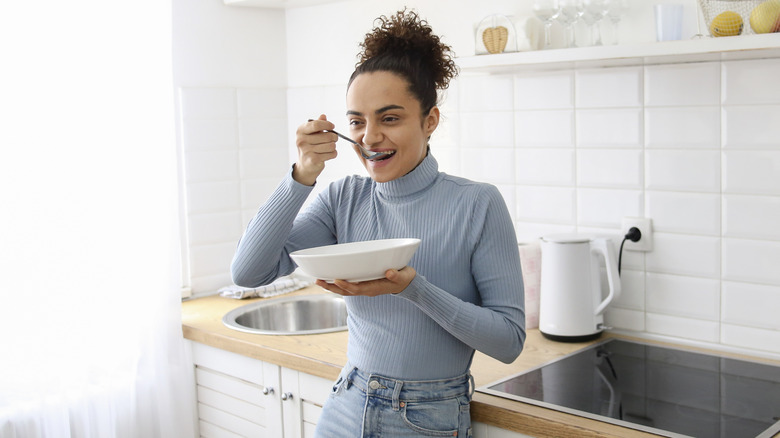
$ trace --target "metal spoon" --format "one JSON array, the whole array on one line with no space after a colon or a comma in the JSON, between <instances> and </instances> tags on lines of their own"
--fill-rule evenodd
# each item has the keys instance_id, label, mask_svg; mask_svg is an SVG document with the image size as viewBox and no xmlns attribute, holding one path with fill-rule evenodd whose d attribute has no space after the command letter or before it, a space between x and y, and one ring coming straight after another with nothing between
<instances>
[{"instance_id":1,"label":"metal spoon","mask_svg":"<svg viewBox=\"0 0 780 438\"><path fill-rule=\"evenodd\" d=\"M358 143L352 139L344 135L333 130L325 131L330 132L335 134L341 138L346 140L355 145L359 148L360 152L364 159L371 160L377 160L393 154L395 152L383 152L371 151L366 149Z\"/></svg>"},{"instance_id":2,"label":"metal spoon","mask_svg":"<svg viewBox=\"0 0 780 438\"><path fill-rule=\"evenodd\" d=\"M381 152L371 151L366 149L358 143L352 139L334 130L325 130L325 132L330 132L335 134L339 137L346 140L351 143L357 146L363 158L369 160L377 160L394 154L396 152ZM308 119L309 123L313 121L313 119Z\"/></svg>"}]
</instances>

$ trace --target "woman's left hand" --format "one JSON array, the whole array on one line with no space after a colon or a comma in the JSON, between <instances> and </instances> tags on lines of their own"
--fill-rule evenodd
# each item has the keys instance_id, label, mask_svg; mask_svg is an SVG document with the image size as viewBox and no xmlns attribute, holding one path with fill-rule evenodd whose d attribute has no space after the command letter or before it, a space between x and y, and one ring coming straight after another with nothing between
<instances>
[{"instance_id":1,"label":"woman's left hand","mask_svg":"<svg viewBox=\"0 0 780 438\"><path fill-rule=\"evenodd\" d=\"M396 294L401 292L409 285L416 275L415 269L409 266L407 266L399 270L390 269L386 271L384 279L381 279L354 283L342 280L337 280L333 283L328 283L323 280L317 280L316 284L321 287L337 294L345 296L376 296L386 294Z\"/></svg>"}]
</instances>

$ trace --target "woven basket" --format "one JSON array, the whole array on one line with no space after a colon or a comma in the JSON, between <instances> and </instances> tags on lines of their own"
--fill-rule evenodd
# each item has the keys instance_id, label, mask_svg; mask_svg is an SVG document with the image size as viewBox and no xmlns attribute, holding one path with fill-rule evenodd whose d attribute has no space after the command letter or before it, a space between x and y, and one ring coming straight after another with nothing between
<instances>
[{"instance_id":1,"label":"woven basket","mask_svg":"<svg viewBox=\"0 0 780 438\"><path fill-rule=\"evenodd\" d=\"M517 51L517 38L514 25L508 17L500 15L491 15L483 19L478 25L476 31L476 40L475 42L476 54L497 54L507 52L513 52Z\"/></svg>"},{"instance_id":2,"label":"woven basket","mask_svg":"<svg viewBox=\"0 0 780 438\"><path fill-rule=\"evenodd\" d=\"M751 12L758 6L768 0L698 0L709 31L712 36L724 36L715 34L719 31L713 29L712 22L721 14L728 12L733 12L739 15L742 20L742 32L737 34L735 26L739 25L738 20L734 20L728 15L722 16L715 27L719 26L726 29L726 35L732 35L736 34L747 35L756 33L750 24L750 20Z\"/></svg>"}]
</instances>

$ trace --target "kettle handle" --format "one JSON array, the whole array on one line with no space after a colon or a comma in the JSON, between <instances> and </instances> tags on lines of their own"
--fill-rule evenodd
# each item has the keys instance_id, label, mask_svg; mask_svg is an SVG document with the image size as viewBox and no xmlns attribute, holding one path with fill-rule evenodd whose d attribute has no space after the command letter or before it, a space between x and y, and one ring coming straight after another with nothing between
<instances>
[{"instance_id":1,"label":"kettle handle","mask_svg":"<svg viewBox=\"0 0 780 438\"><path fill-rule=\"evenodd\" d=\"M614 250L607 239L603 238L598 238L591 241L591 252L601 253L604 257L609 288L609 292L607 296L597 307L593 313L597 316L602 314L608 305L620 296L621 292L621 285Z\"/></svg>"}]
</instances>

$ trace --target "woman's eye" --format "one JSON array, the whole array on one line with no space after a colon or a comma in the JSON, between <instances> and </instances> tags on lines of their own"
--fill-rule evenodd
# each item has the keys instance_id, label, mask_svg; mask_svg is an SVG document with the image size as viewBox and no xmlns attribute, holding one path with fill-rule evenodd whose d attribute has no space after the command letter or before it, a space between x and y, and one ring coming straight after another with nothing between
<instances>
[{"instance_id":1,"label":"woman's eye","mask_svg":"<svg viewBox=\"0 0 780 438\"><path fill-rule=\"evenodd\" d=\"M386 123L391 123L396 121L400 119L399 118L395 116L387 116L383 118L383 121Z\"/></svg>"}]
</instances>

